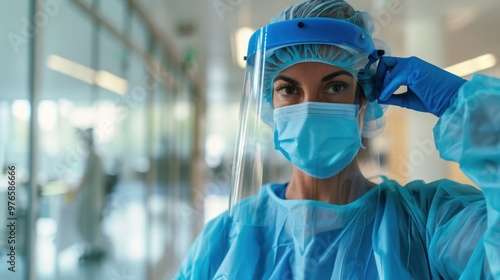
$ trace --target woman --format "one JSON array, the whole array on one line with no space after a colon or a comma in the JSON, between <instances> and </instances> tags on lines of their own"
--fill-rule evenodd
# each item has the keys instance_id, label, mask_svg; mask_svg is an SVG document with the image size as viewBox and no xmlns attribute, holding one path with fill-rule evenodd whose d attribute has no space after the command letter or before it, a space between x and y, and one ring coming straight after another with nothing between
<instances>
[{"instance_id":1,"label":"woman","mask_svg":"<svg viewBox=\"0 0 500 280\"><path fill-rule=\"evenodd\" d=\"M500 105L500 80L477 75L469 82L416 58L384 57L371 38L373 23L366 13L356 11L345 2L333 0L312 0L288 7L269 25L256 32L250 41L238 147L235 161L230 210L210 222L195 242L177 275L177 279L462 279L500 278L500 181L499 126L494 120L496 104ZM459 162L463 171L481 187L483 191L445 179L427 184L420 181L411 182L404 187L384 177L377 185L364 176L356 159L362 144L361 137L375 136L384 124L380 102L434 114L440 118L435 130L436 144L443 158ZM268 171L266 163L275 159L265 150L266 136L262 129L266 126L272 130L274 147L293 165L291 176L287 183L262 185ZM397 96L392 94L402 85L408 85L408 92Z\"/></svg>"}]
</instances>

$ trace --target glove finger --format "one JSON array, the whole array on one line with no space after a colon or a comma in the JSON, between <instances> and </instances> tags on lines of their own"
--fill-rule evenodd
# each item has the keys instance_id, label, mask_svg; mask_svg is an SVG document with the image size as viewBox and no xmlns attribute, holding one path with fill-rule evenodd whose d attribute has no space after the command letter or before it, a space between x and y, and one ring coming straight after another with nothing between
<instances>
[{"instance_id":1,"label":"glove finger","mask_svg":"<svg viewBox=\"0 0 500 280\"><path fill-rule=\"evenodd\" d=\"M390 95L394 93L399 87L403 85L407 85L407 79L410 73L408 68L405 63L408 59L391 57L389 59L382 62L381 68L378 68L379 74L384 76L382 81L379 80L379 85L377 86L377 90L378 98L382 100L388 99Z\"/></svg>"},{"instance_id":2,"label":"glove finger","mask_svg":"<svg viewBox=\"0 0 500 280\"><path fill-rule=\"evenodd\" d=\"M379 101L380 104L383 104L394 105L418 111L424 112L428 112L428 111L424 104L417 97L413 91L409 90L407 92L400 94L395 94L391 95L388 99L383 101Z\"/></svg>"},{"instance_id":3,"label":"glove finger","mask_svg":"<svg viewBox=\"0 0 500 280\"><path fill-rule=\"evenodd\" d=\"M388 71L393 68L398 64L398 58L394 57L382 57L379 61L376 73L377 77L379 77L383 78Z\"/></svg>"},{"instance_id":4,"label":"glove finger","mask_svg":"<svg viewBox=\"0 0 500 280\"><path fill-rule=\"evenodd\" d=\"M407 108L408 106L409 101L411 93L410 92L406 92L404 93L396 94L392 94L386 99L380 101L379 103L383 104L396 105L398 106Z\"/></svg>"},{"instance_id":5,"label":"glove finger","mask_svg":"<svg viewBox=\"0 0 500 280\"><path fill-rule=\"evenodd\" d=\"M381 89L383 85L383 81L385 80L386 76L386 74L396 66L398 62L397 58L393 57L383 57L379 60L376 75L376 88Z\"/></svg>"},{"instance_id":6,"label":"glove finger","mask_svg":"<svg viewBox=\"0 0 500 280\"><path fill-rule=\"evenodd\" d=\"M386 80L383 82L388 84L383 86L383 89L381 93L380 92L379 100L384 101L388 100L397 90L400 86L405 85L406 85L406 75L402 74L396 75L392 80L392 73L388 73L387 76Z\"/></svg>"}]
</instances>

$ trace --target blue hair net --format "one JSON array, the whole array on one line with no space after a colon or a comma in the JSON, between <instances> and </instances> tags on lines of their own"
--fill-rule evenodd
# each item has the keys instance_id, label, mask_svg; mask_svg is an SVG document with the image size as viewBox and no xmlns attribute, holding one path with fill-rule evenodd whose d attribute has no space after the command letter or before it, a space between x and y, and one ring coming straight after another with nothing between
<instances>
[{"instance_id":1,"label":"blue hair net","mask_svg":"<svg viewBox=\"0 0 500 280\"><path fill-rule=\"evenodd\" d=\"M265 104L263 110L263 118L266 123L273 126L272 113L272 88L274 79L278 73L293 65L304 62L317 62L329 64L346 70L356 77L366 97L372 94L376 69L375 63L367 68L369 54L360 52L346 45L303 44L284 47L276 50L266 59L265 70ZM369 34L373 33L374 25L373 20L367 12L355 11L353 7L341 0L309 0L288 7L270 21L271 23L300 18L312 18L317 17L341 19L361 27ZM367 102L362 130L363 137L373 137L381 133L385 122L384 109L376 102ZM377 48L388 51L387 45L378 40L373 40Z\"/></svg>"}]
</instances>

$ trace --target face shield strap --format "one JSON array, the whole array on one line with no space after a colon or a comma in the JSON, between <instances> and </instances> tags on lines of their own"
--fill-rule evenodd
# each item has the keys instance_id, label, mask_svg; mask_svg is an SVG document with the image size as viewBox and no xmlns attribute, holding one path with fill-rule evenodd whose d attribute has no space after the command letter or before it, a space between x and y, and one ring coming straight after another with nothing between
<instances>
[{"instance_id":1,"label":"face shield strap","mask_svg":"<svg viewBox=\"0 0 500 280\"><path fill-rule=\"evenodd\" d=\"M370 73L369 68L375 63L385 54L385 51L383 50L378 50L374 49L370 54L368 58L369 60L369 61L365 67L359 72L358 76L363 77L366 73Z\"/></svg>"},{"instance_id":2,"label":"face shield strap","mask_svg":"<svg viewBox=\"0 0 500 280\"><path fill-rule=\"evenodd\" d=\"M362 107L361 100L361 94L363 94L362 91L361 84L358 82L356 86L355 99L355 104L359 105L358 110L361 110L361 105Z\"/></svg>"}]
</instances>

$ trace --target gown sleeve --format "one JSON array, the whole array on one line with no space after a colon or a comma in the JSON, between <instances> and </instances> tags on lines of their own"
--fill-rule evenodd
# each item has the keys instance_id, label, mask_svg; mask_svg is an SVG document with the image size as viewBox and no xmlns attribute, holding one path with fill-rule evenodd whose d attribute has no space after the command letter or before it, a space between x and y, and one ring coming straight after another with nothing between
<instances>
[{"instance_id":1,"label":"gown sleeve","mask_svg":"<svg viewBox=\"0 0 500 280\"><path fill-rule=\"evenodd\" d=\"M178 272L174 279L178 280L197 279L213 279L227 251L229 245L228 244L230 228L230 219L227 213L227 211L211 221L204 227L203 231L199 234L182 263Z\"/></svg>"},{"instance_id":2,"label":"gown sleeve","mask_svg":"<svg viewBox=\"0 0 500 280\"><path fill-rule=\"evenodd\" d=\"M458 162L462 171L475 183L480 187L481 191L476 191L470 187L466 188L446 180L439 182L428 208L427 219L428 248L430 265L435 267L440 275L463 279L500 279L500 79L477 74L469 81L462 86L456 98L438 121L434 129L436 145L441 157L447 160Z\"/></svg>"}]
</instances>

